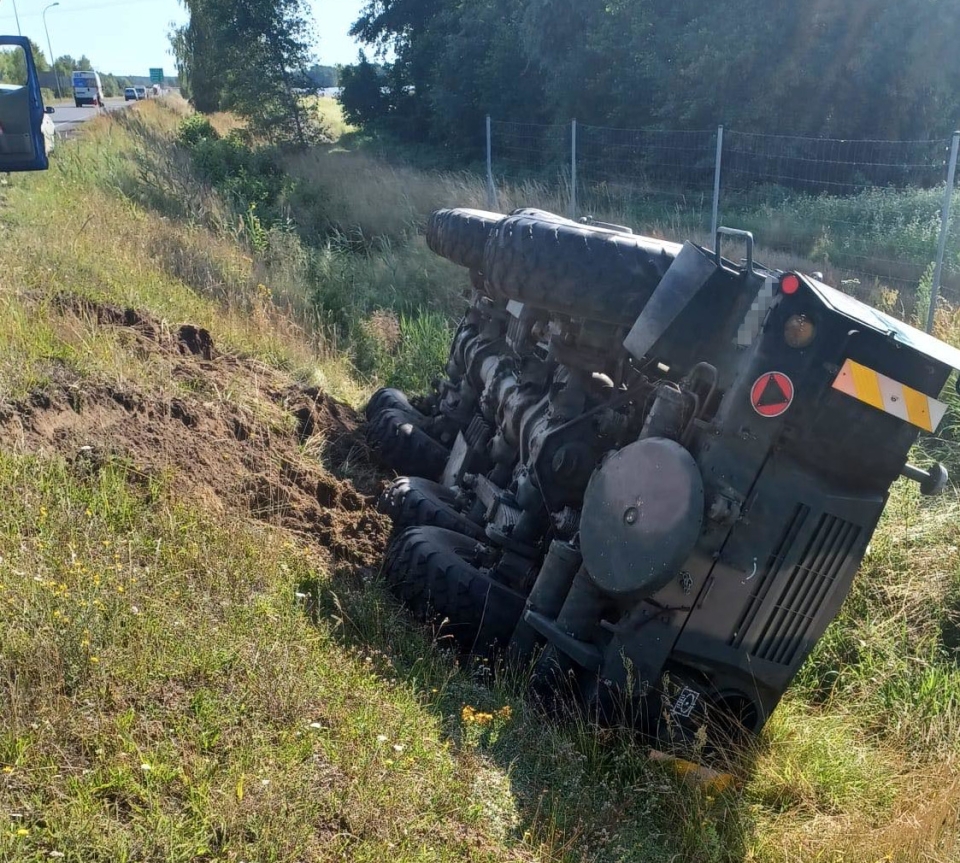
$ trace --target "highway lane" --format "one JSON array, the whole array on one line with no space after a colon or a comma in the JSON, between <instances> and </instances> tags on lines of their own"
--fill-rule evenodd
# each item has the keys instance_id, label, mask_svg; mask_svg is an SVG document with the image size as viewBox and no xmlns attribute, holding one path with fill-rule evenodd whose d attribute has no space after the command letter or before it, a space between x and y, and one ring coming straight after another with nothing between
<instances>
[{"instance_id":1,"label":"highway lane","mask_svg":"<svg viewBox=\"0 0 960 863\"><path fill-rule=\"evenodd\" d=\"M72 105L62 104L53 106L55 110L52 118L56 126L58 137L67 137L85 122L97 116L99 112L96 108L86 106L78 108ZM123 109L135 102L126 102L121 98L105 99L105 110L109 112Z\"/></svg>"}]
</instances>

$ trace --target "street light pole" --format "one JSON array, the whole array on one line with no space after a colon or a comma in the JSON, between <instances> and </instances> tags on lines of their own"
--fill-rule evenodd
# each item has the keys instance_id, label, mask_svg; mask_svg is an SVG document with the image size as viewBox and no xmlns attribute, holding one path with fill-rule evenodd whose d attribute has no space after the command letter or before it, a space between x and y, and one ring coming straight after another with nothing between
<instances>
[{"instance_id":1,"label":"street light pole","mask_svg":"<svg viewBox=\"0 0 960 863\"><path fill-rule=\"evenodd\" d=\"M17 25L18 33L22 38L22 31L20 25L18 13L16 4L16 0L12 0L14 12Z\"/></svg>"},{"instance_id":2,"label":"street light pole","mask_svg":"<svg viewBox=\"0 0 960 863\"><path fill-rule=\"evenodd\" d=\"M60 2L55 2L44 8L42 16L50 54L50 62L54 72L57 86L57 98L62 100L62 91L59 77L59 73L56 67L56 63L51 44L49 32L45 16L49 9L60 5Z\"/></svg>"}]
</instances>

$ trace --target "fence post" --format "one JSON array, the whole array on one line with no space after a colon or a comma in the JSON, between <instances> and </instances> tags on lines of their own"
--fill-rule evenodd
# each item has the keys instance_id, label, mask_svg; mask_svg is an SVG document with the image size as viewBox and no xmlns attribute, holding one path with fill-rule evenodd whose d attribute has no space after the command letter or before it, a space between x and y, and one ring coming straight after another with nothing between
<instances>
[{"instance_id":1,"label":"fence post","mask_svg":"<svg viewBox=\"0 0 960 863\"><path fill-rule=\"evenodd\" d=\"M488 114L486 117L486 150L487 172L487 192L488 206L490 210L496 212L498 209L497 194L492 167L492 131L491 118Z\"/></svg>"},{"instance_id":2,"label":"fence post","mask_svg":"<svg viewBox=\"0 0 960 863\"><path fill-rule=\"evenodd\" d=\"M941 285L942 267L949 227L951 206L958 152L958 145L960 145L960 131L955 131L952 138L941 220L941 225L937 256L931 287L929 308L926 329L928 333L932 332L935 317L936 305Z\"/></svg>"},{"instance_id":3,"label":"fence post","mask_svg":"<svg viewBox=\"0 0 960 863\"><path fill-rule=\"evenodd\" d=\"M577 120L573 118L571 126L571 181L570 204L570 218L576 221L578 208L577 193L577 186L578 182L577 171Z\"/></svg>"},{"instance_id":4,"label":"fence post","mask_svg":"<svg viewBox=\"0 0 960 863\"><path fill-rule=\"evenodd\" d=\"M717 129L717 135L713 197L711 232L711 239L715 244L716 240L718 226L721 171L723 142L723 125L719 125Z\"/></svg>"}]
</instances>

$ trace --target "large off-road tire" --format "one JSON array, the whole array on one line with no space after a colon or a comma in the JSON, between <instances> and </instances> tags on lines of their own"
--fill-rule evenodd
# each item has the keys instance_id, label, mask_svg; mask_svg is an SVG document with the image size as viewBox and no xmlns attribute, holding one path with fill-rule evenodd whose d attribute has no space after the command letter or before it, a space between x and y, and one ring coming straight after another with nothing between
<instances>
[{"instance_id":1,"label":"large off-road tire","mask_svg":"<svg viewBox=\"0 0 960 863\"><path fill-rule=\"evenodd\" d=\"M439 210L432 213L428 222L426 237L428 247L437 254L472 271L482 270L484 247L492 229L506 217L502 214L464 208Z\"/></svg>"},{"instance_id":2,"label":"large off-road tire","mask_svg":"<svg viewBox=\"0 0 960 863\"><path fill-rule=\"evenodd\" d=\"M412 405L405 394L400 390L393 388L381 388L372 395L365 408L365 414L368 420L372 420L381 411L394 408L399 409L414 415L420 413Z\"/></svg>"},{"instance_id":3,"label":"large off-road tire","mask_svg":"<svg viewBox=\"0 0 960 863\"><path fill-rule=\"evenodd\" d=\"M535 215L521 214L504 219L493 228L485 249L482 267L488 292L496 299L512 299L555 312L615 325L631 326L681 248L678 244L601 228L581 225L562 219L552 220Z\"/></svg>"},{"instance_id":4,"label":"large off-road tire","mask_svg":"<svg viewBox=\"0 0 960 863\"><path fill-rule=\"evenodd\" d=\"M552 222L559 222L576 225L578 223L566 217L548 211L533 207L517 208L509 213L510 217L524 216Z\"/></svg>"},{"instance_id":5,"label":"large off-road tire","mask_svg":"<svg viewBox=\"0 0 960 863\"><path fill-rule=\"evenodd\" d=\"M369 440L379 451L384 463L400 474L436 480L442 474L450 451L428 435L408 413L395 408L382 410L367 427Z\"/></svg>"},{"instance_id":6,"label":"large off-road tire","mask_svg":"<svg viewBox=\"0 0 960 863\"><path fill-rule=\"evenodd\" d=\"M377 509L390 516L397 531L414 526L435 526L454 531L478 540L484 539L485 535L482 527L457 510L455 506L456 493L450 488L424 478L402 476L389 485L380 496Z\"/></svg>"},{"instance_id":7,"label":"large off-road tire","mask_svg":"<svg viewBox=\"0 0 960 863\"><path fill-rule=\"evenodd\" d=\"M437 527L414 527L406 530L395 539L388 551L384 571L388 587L419 616L444 620L438 636L453 636L464 652L485 654L506 647L524 607L524 598L488 576L474 564L478 546L477 540Z\"/></svg>"}]
</instances>

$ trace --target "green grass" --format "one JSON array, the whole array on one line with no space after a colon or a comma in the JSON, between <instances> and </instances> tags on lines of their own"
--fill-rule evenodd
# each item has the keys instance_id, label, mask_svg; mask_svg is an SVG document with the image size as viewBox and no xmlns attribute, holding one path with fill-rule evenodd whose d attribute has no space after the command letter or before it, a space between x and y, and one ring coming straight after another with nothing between
<instances>
[{"instance_id":1,"label":"green grass","mask_svg":"<svg viewBox=\"0 0 960 863\"><path fill-rule=\"evenodd\" d=\"M309 109L314 111L319 118L320 126L325 136L331 141L335 143L345 136L356 132L356 128L345 120L340 104L335 98L326 96L311 97L306 100Z\"/></svg>"},{"instance_id":2,"label":"green grass","mask_svg":"<svg viewBox=\"0 0 960 863\"><path fill-rule=\"evenodd\" d=\"M118 457L89 472L55 454L22 453L13 440L0 449L0 857L20 861L432 860L671 861L944 861L958 859L960 786L960 563L956 492L930 502L899 482L850 599L753 750L732 765L739 781L725 793L688 787L669 766L654 764L629 731L601 729L577 715L547 719L522 699L523 681L465 669L385 595L373 573L337 563L317 544L182 493L176 464L145 482ZM172 146L183 109L150 101L121 116L96 119L79 139L63 146L47 175L17 177L5 188L0 233L0 406L59 382L107 381L159 395L188 389L199 398L231 399L202 380L172 380L170 368L129 339L53 301L58 294L144 309L171 327L187 320L210 328L219 348L290 373L358 403L378 381L415 389L437 372L465 279L426 250L420 233L427 208L436 204L482 204L483 187L468 177L380 165L368 154L318 151L288 162L311 206L290 216L324 228L268 226L265 244L256 245L230 202L192 177L190 160ZM944 308L937 319L941 336L960 344L960 315ZM537 186L507 189L503 207L535 202ZM956 463L955 443L929 449ZM214 122L225 133L234 121L222 116Z\"/></svg>"},{"instance_id":3,"label":"green grass","mask_svg":"<svg viewBox=\"0 0 960 863\"><path fill-rule=\"evenodd\" d=\"M505 780L476 795L454 752L444 742L436 702L394 675L390 658L346 645L332 615L314 625L300 593L313 584L326 611L333 610L335 585L321 557L276 532L221 523L174 499L161 482L142 492L131 485L120 466L109 467L93 480L81 480L62 462L0 457L2 588L0 604L3 660L18 673L3 689L5 724L0 732L1 790L6 816L0 830L0 855L45 860L55 850L74 860L335 859L348 851L352 859L499 859L495 847L514 818Z\"/></svg>"}]
</instances>

